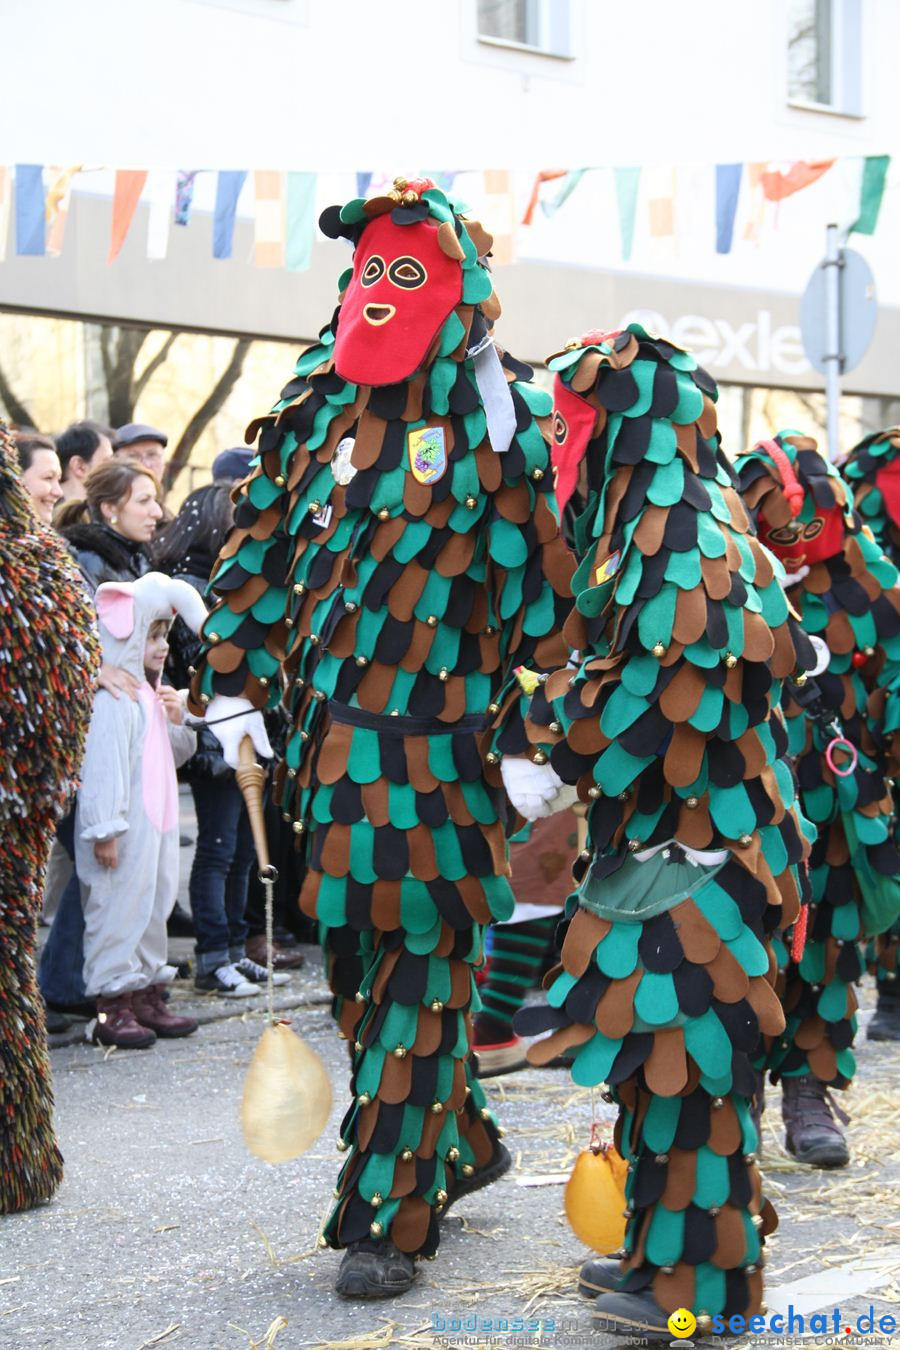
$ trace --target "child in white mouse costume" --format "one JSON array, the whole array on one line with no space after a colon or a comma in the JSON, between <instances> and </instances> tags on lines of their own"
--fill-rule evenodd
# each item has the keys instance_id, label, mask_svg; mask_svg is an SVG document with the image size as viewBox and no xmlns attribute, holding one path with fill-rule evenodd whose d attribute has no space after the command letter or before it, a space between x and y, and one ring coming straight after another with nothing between
<instances>
[{"instance_id":1,"label":"child in white mouse costume","mask_svg":"<svg viewBox=\"0 0 900 1350\"><path fill-rule=\"evenodd\" d=\"M141 680L137 701L115 697L101 688L95 699L76 811L75 849L85 914L84 975L88 995L97 999L98 1017L95 1040L123 1048L145 1048L161 1037L185 1037L197 1029L197 1021L170 1013L162 993L176 972L167 963L166 921L177 896L179 873L177 768L196 751L196 734L184 724L184 706L176 690L159 682L168 649L168 630L176 613L196 632L207 614L201 598L188 583L152 572L131 583L102 583L95 596L104 659Z\"/></svg>"}]
</instances>

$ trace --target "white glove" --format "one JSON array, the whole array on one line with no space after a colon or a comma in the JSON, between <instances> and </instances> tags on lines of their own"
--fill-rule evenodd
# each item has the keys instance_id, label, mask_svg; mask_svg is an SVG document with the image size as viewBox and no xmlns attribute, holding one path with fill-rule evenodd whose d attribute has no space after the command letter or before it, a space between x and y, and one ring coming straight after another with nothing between
<instances>
[{"instance_id":1,"label":"white glove","mask_svg":"<svg viewBox=\"0 0 900 1350\"><path fill-rule=\"evenodd\" d=\"M571 804L577 797L576 790L567 788L549 763L539 765L528 759L512 757L501 759L501 773L508 798L516 811L527 819L532 820L551 815Z\"/></svg>"},{"instance_id":2,"label":"white glove","mask_svg":"<svg viewBox=\"0 0 900 1350\"><path fill-rule=\"evenodd\" d=\"M828 669L832 654L826 643L820 638L814 635L806 634L816 654L817 662L813 669L806 673L814 678Z\"/></svg>"},{"instance_id":3,"label":"white glove","mask_svg":"<svg viewBox=\"0 0 900 1350\"><path fill-rule=\"evenodd\" d=\"M207 707L205 717L206 723L216 723L208 727L222 747L224 758L231 768L236 769L238 765L238 749L243 736L250 736L257 754L264 759L274 759L274 753L270 744L262 714L247 698L215 695ZM220 717L231 719L219 722ZM246 715L234 716L242 713Z\"/></svg>"}]
</instances>

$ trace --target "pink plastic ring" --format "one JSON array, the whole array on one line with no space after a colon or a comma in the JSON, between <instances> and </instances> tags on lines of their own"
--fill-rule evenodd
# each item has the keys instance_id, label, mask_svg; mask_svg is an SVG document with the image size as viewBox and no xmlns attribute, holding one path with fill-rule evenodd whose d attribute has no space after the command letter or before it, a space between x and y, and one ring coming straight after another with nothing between
<instances>
[{"instance_id":1,"label":"pink plastic ring","mask_svg":"<svg viewBox=\"0 0 900 1350\"><path fill-rule=\"evenodd\" d=\"M826 761L830 769L838 776L843 777L851 775L856 769L859 757L856 748L845 737L836 737L828 745L825 752ZM843 769L834 762L833 753L836 747L843 749L850 755L849 763Z\"/></svg>"}]
</instances>

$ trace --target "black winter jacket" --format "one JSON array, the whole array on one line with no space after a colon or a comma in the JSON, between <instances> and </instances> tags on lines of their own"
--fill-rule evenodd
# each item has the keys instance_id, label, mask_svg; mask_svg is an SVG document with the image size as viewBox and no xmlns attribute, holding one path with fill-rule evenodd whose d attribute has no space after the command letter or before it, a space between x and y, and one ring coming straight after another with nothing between
<instances>
[{"instance_id":1,"label":"black winter jacket","mask_svg":"<svg viewBox=\"0 0 900 1350\"><path fill-rule=\"evenodd\" d=\"M133 581L153 569L146 545L129 540L105 524L89 522L70 526L62 531L85 578L93 594L101 583L115 581Z\"/></svg>"}]
</instances>

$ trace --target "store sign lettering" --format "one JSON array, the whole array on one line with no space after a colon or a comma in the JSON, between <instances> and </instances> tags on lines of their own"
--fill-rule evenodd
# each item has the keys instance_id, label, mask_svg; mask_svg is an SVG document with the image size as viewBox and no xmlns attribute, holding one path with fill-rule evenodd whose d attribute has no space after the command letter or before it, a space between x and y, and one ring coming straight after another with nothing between
<instances>
[{"instance_id":1,"label":"store sign lettering","mask_svg":"<svg viewBox=\"0 0 900 1350\"><path fill-rule=\"evenodd\" d=\"M711 319L697 314L686 314L670 321L658 312L642 308L629 311L621 320L621 327L636 321L652 333L690 350L701 365L714 369L737 368L743 372L758 374L775 371L785 375L803 375L811 369L803 351L800 329L797 325L773 325L771 311L763 309L758 311L755 319L736 323L722 318Z\"/></svg>"}]
</instances>

